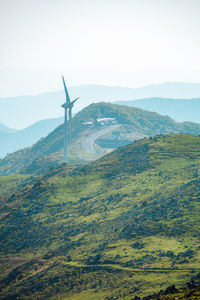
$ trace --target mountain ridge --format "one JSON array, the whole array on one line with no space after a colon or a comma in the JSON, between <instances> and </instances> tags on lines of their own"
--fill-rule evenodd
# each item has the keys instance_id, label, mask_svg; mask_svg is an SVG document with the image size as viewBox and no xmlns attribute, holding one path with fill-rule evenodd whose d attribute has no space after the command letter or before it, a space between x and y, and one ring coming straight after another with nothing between
<instances>
[{"instance_id":1,"label":"mountain ridge","mask_svg":"<svg viewBox=\"0 0 200 300\"><path fill-rule=\"evenodd\" d=\"M12 128L10 128L1 123L0 124L0 132L16 132L19 130Z\"/></svg>"},{"instance_id":2,"label":"mountain ridge","mask_svg":"<svg viewBox=\"0 0 200 300\"><path fill-rule=\"evenodd\" d=\"M185 98L195 98L200 97L200 84L196 83L192 84L172 83L166 83L159 85L152 85L133 89L129 88L114 86L88 85L73 87L69 87L69 92L72 98L80 97L79 104L76 105L75 112L79 111L88 105L95 102L105 101L110 102L123 100L124 101L143 98L152 97ZM0 121L10 127L19 128L26 127L40 120L45 119L59 117L63 115L63 112L61 106L65 100L64 91L60 90L61 91L48 92L33 96L24 96L0 98ZM38 107L40 107L40 111L38 111Z\"/></svg>"},{"instance_id":3,"label":"mountain ridge","mask_svg":"<svg viewBox=\"0 0 200 300\"><path fill-rule=\"evenodd\" d=\"M40 138L44 137L48 134L59 125L63 122L63 118L57 118L53 119L48 119L39 121L28 127L21 130L1 131L0 129L0 137L1 145L0 154L0 158L2 158L7 154L21 149L25 147L32 146L32 144L36 143Z\"/></svg>"},{"instance_id":4,"label":"mountain ridge","mask_svg":"<svg viewBox=\"0 0 200 300\"><path fill-rule=\"evenodd\" d=\"M121 105L126 105L132 107L136 107L159 113L163 115L167 115L175 120L179 122L188 121L193 122L200 123L200 120L198 112L200 109L200 98L186 99L177 99L167 98L151 97L153 98L148 98L136 100L128 101L117 101L114 103Z\"/></svg>"}]
</instances>

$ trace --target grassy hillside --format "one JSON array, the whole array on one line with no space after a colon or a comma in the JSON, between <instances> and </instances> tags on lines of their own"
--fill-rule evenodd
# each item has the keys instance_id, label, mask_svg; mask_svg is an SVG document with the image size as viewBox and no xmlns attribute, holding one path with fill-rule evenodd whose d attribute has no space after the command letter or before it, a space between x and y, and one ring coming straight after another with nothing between
<instances>
[{"instance_id":1,"label":"grassy hillside","mask_svg":"<svg viewBox=\"0 0 200 300\"><path fill-rule=\"evenodd\" d=\"M76 299L133 299L135 295L142 297L166 288L170 285L182 286L191 277L200 272L200 249L199 245L200 199L200 137L194 135L176 134L174 135L163 135L144 139L120 148L96 161L85 166L69 168L63 165L55 168L37 179L31 181L16 191L2 198L0 231L1 253L0 251L1 268L0 279L1 299L41 299L45 298Z\"/></svg>"},{"instance_id":2,"label":"grassy hillside","mask_svg":"<svg viewBox=\"0 0 200 300\"><path fill-rule=\"evenodd\" d=\"M13 193L16 189L20 189L29 182L30 182L36 178L34 176L18 174L19 175L15 175L5 176L0 177L0 199L1 201L4 197L9 195Z\"/></svg>"},{"instance_id":3,"label":"grassy hillside","mask_svg":"<svg viewBox=\"0 0 200 300\"><path fill-rule=\"evenodd\" d=\"M156 293L143 297L143 300L158 300L156 299L162 300L166 300L183 299L181 300L187 299L196 300L200 299L200 273L196 275L198 276L193 276L190 281L186 282L181 288L178 288L174 285L168 286L165 290L161 290L157 293ZM142 298L137 296L136 295L136 299L139 300Z\"/></svg>"},{"instance_id":4,"label":"grassy hillside","mask_svg":"<svg viewBox=\"0 0 200 300\"><path fill-rule=\"evenodd\" d=\"M78 164L87 162L95 159L101 156L107 152L141 137L167 133L167 134L180 132L185 133L200 134L200 124L186 122L182 123L177 123L168 117L161 116L161 115L140 109L106 103L93 104L84 109L76 115L72 120L71 129L70 164ZM42 139L31 147L23 149L9 155L0 161L0 175L7 175L20 172L41 174L46 170L61 163L63 159L63 139L64 129L62 124L52 132L45 138ZM97 153L86 153L83 147L84 140L93 133L109 126L109 124L103 124L97 121L102 118L114 118L119 127L111 132L97 139L96 144ZM76 157L81 157L81 160Z\"/></svg>"}]
</instances>

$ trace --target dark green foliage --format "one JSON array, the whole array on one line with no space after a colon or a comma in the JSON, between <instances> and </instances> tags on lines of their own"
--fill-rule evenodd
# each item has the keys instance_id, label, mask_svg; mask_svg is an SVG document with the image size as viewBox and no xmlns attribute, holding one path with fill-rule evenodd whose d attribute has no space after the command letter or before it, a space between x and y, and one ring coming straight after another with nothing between
<instances>
[{"instance_id":1,"label":"dark green foliage","mask_svg":"<svg viewBox=\"0 0 200 300\"><path fill-rule=\"evenodd\" d=\"M166 288L166 290L162 290L158 293L154 293L153 295L149 295L142 298L144 300L151 300L157 299L161 300L184 299L191 299L195 300L200 299L200 272L197 276L193 277L190 281L186 283L184 287L177 289L175 285L172 285ZM141 300L141 297L139 297L135 296L135 300Z\"/></svg>"}]
</instances>

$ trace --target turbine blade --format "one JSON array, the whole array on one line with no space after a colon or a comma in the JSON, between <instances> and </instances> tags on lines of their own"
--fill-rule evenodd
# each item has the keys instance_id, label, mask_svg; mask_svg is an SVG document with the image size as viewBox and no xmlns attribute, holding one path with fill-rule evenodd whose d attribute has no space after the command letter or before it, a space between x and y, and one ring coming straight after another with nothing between
<instances>
[{"instance_id":1,"label":"turbine blade","mask_svg":"<svg viewBox=\"0 0 200 300\"><path fill-rule=\"evenodd\" d=\"M74 104L79 98L80 97L77 98L70 103Z\"/></svg>"},{"instance_id":2,"label":"turbine blade","mask_svg":"<svg viewBox=\"0 0 200 300\"><path fill-rule=\"evenodd\" d=\"M70 99L66 85L63 75L62 77L63 83L66 97L66 102L69 103L70 103Z\"/></svg>"}]
</instances>

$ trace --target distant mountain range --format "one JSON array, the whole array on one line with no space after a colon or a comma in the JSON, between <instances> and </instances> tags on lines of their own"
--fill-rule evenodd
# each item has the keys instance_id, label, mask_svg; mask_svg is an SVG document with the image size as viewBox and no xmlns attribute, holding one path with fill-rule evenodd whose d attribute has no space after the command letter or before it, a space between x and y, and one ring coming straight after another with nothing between
<instances>
[{"instance_id":1,"label":"distant mountain range","mask_svg":"<svg viewBox=\"0 0 200 300\"><path fill-rule=\"evenodd\" d=\"M152 97L154 98L149 98L137 100L127 101L119 101L115 102L116 104L125 105L132 107L136 107L151 111L154 111L163 115L167 115L179 122L188 121L199 123L200 123L200 98L192 99L178 99L160 98Z\"/></svg>"},{"instance_id":2,"label":"distant mountain range","mask_svg":"<svg viewBox=\"0 0 200 300\"><path fill-rule=\"evenodd\" d=\"M10 128L1 123L0 124L0 132L4 132L11 133L19 131L18 130Z\"/></svg>"},{"instance_id":3,"label":"distant mountain range","mask_svg":"<svg viewBox=\"0 0 200 300\"><path fill-rule=\"evenodd\" d=\"M135 89L116 86L89 85L77 86L69 88L69 92L72 98L79 97L81 98L75 107L75 112L79 111L83 108L92 103L96 103L102 101L106 102L123 101L155 97L191 99L200 97L200 84L186 83L165 83L158 85L151 85ZM64 91L58 91L56 92L51 92L33 96L28 96L4 98L0 98L0 122L9 127L20 129L31 125L37 121L50 118L61 117L63 113L61 105L65 100ZM190 120L188 116L185 121Z\"/></svg>"},{"instance_id":4,"label":"distant mountain range","mask_svg":"<svg viewBox=\"0 0 200 300\"><path fill-rule=\"evenodd\" d=\"M166 116L164 116L137 108L124 106L108 103L92 104L85 108L73 117L71 127L70 164L83 163L93 160L118 147L146 136L154 136L160 134L185 133L200 134L200 124L190 123L191 122L178 123ZM42 139L31 147L20 150L7 156L0 161L0 175L6 175L20 172L41 174L53 166L60 164L63 160L63 146L64 126L60 125L46 137ZM102 130L107 128L111 130L104 132ZM101 134L95 136L93 135L101 131ZM91 150L95 147L95 153Z\"/></svg>"},{"instance_id":5,"label":"distant mountain range","mask_svg":"<svg viewBox=\"0 0 200 300\"><path fill-rule=\"evenodd\" d=\"M0 158L4 157L7 153L10 153L23 148L26 147L31 146L38 141L41 137L45 137L48 134L59 125L63 122L63 118L57 118L53 119L49 119L40 121L22 130L18 130L11 129L7 127L0 123Z\"/></svg>"}]
</instances>

